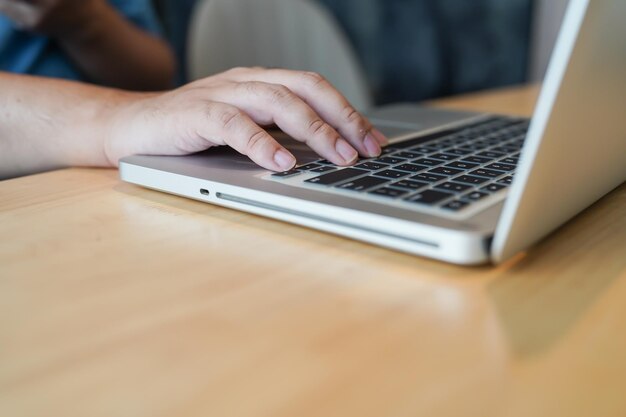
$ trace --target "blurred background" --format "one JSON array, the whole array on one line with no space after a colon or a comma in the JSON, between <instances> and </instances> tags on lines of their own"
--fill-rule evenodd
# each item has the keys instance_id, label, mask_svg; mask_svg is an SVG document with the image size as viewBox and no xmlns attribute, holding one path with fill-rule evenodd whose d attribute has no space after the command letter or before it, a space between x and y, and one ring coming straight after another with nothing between
<instances>
[{"instance_id":1,"label":"blurred background","mask_svg":"<svg viewBox=\"0 0 626 417\"><path fill-rule=\"evenodd\" d=\"M179 83L236 65L290 66L321 72L358 101L361 107L400 101L416 101L455 94L540 80L543 75L568 0L262 0L154 0L168 37L176 51L180 62ZM298 49L298 58L281 56L279 50L289 50ZM288 3L312 3L313 10L304 11ZM355 66L351 74L337 74L350 64ZM249 27L254 20L262 20L257 28L250 31ZM323 35L319 35L314 28L307 28L312 21ZM348 55L350 63L343 62L340 55ZM189 54L206 55L202 58L195 58ZM325 36L336 29L336 36ZM325 22L316 21L320 14ZM203 59L212 63L198 63ZM316 57L317 62L306 55Z\"/></svg>"},{"instance_id":2,"label":"blurred background","mask_svg":"<svg viewBox=\"0 0 626 417\"><path fill-rule=\"evenodd\" d=\"M330 80L359 110L394 102L413 102L487 89L541 81L569 0L101 0L106 2L144 32L163 34L175 52L178 63L176 81L178 85L238 66L278 67L319 72ZM64 50L51 22L63 20L59 13L46 15L44 0L0 0L0 70L84 80L131 89L165 89L172 74L172 61L144 49L121 48L129 59L144 54L139 65L106 67L110 61L100 62L97 71L85 64L84 52ZM30 26L18 7L43 13L42 26ZM162 83L144 86L146 76L165 73ZM71 4L71 0L56 0L56 5Z\"/></svg>"}]
</instances>

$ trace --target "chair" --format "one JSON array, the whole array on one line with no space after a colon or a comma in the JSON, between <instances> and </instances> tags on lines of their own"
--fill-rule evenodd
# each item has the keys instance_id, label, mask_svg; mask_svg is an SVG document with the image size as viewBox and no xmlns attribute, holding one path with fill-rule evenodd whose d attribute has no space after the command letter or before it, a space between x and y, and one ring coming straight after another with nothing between
<instances>
[{"instance_id":1,"label":"chair","mask_svg":"<svg viewBox=\"0 0 626 417\"><path fill-rule=\"evenodd\" d=\"M373 103L363 72L347 39L330 14L318 4L307 0L204 0L196 5L189 33L188 52L189 78L193 80L221 72L235 66L262 66L314 71L323 75L344 94L358 110L368 110Z\"/></svg>"}]
</instances>

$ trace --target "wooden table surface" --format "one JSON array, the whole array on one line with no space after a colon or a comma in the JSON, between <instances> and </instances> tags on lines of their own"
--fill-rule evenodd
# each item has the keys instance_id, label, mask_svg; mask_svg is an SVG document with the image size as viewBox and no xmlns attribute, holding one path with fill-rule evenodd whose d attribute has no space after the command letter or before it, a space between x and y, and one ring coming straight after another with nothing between
<instances>
[{"instance_id":1,"label":"wooden table surface","mask_svg":"<svg viewBox=\"0 0 626 417\"><path fill-rule=\"evenodd\" d=\"M347 417L414 416L626 416L626 186L620 187L536 247L502 266L464 268L415 257L311 230L120 183L115 170L69 169L2 182L0 191L0 416L126 417L205 416ZM462 97L437 103L442 106L530 114L536 95L535 87Z\"/></svg>"}]
</instances>

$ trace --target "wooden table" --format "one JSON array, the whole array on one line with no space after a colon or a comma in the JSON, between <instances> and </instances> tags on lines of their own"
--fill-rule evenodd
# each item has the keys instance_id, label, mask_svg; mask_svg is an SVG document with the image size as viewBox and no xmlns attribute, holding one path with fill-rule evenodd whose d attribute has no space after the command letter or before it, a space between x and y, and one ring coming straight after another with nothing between
<instances>
[{"instance_id":1,"label":"wooden table","mask_svg":"<svg viewBox=\"0 0 626 417\"><path fill-rule=\"evenodd\" d=\"M120 182L116 170L72 169L0 182L0 416L124 417L205 416L357 417L404 416L626 416L626 189L623 185L529 252L502 266L463 268L402 254L323 233L148 190ZM533 106L537 90L529 87L438 102L443 106L528 114Z\"/></svg>"}]
</instances>

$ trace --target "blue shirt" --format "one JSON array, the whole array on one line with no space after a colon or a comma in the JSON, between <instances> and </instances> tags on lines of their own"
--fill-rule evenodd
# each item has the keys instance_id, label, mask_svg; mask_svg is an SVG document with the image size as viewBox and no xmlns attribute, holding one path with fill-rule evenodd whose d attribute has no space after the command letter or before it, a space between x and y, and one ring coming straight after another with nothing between
<instances>
[{"instance_id":1,"label":"blue shirt","mask_svg":"<svg viewBox=\"0 0 626 417\"><path fill-rule=\"evenodd\" d=\"M5 16L0 14L0 71L53 77L77 80L86 80L74 63L70 60L52 38L20 30L16 28L12 21ZM150 0L109 0L110 4L117 9L120 13L137 26L153 34L160 34L160 26Z\"/></svg>"}]
</instances>

